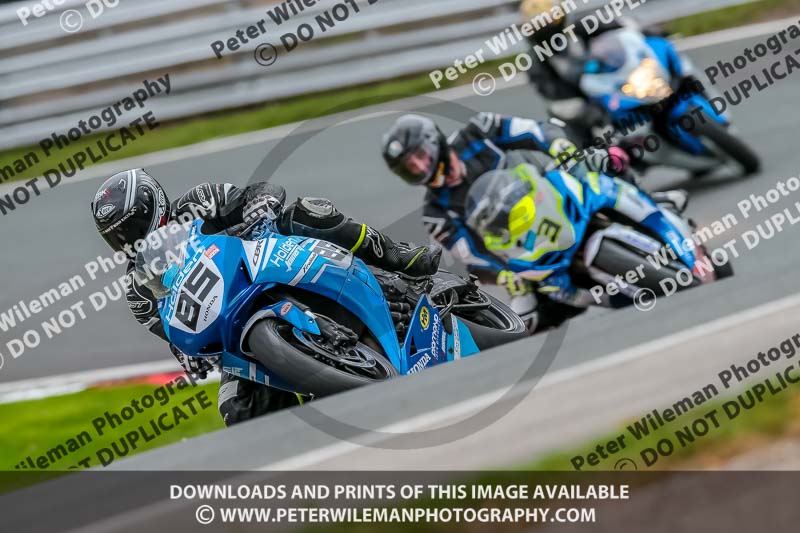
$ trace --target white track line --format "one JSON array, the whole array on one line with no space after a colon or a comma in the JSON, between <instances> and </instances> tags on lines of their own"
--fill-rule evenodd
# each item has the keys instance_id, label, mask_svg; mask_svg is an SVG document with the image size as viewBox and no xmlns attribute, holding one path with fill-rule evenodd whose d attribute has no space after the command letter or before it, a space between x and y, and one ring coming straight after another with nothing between
<instances>
[{"instance_id":1,"label":"white track line","mask_svg":"<svg viewBox=\"0 0 800 533\"><path fill-rule=\"evenodd\" d=\"M544 388L569 381L635 360L644 358L678 345L684 344L699 338L737 327L772 314L800 306L800 293L793 295L699 325L668 336L623 350L623 351L555 372L545 376L537 387ZM386 426L376 431L380 433L407 433L460 417L489 405L508 389L500 388L485 394L421 415ZM372 434L360 445L345 440L283 460L264 465L256 470L278 470L291 471L310 467L358 449L372 442L380 440L379 436Z\"/></svg>"},{"instance_id":2,"label":"white track line","mask_svg":"<svg viewBox=\"0 0 800 533\"><path fill-rule=\"evenodd\" d=\"M178 372L183 370L175 360L162 359L157 361L92 370L53 376L0 383L0 404L10 403L20 401L38 399L81 391L92 385L108 381L120 380L163 373ZM214 375L210 374L208 379L199 381L204 382L213 379Z\"/></svg>"}]
</instances>

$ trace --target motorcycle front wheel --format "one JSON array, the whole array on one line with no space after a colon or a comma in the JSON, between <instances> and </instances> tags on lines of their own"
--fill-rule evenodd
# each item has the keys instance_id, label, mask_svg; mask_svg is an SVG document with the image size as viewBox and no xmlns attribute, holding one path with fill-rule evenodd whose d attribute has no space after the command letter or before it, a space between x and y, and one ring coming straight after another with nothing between
<instances>
[{"instance_id":1,"label":"motorcycle front wheel","mask_svg":"<svg viewBox=\"0 0 800 533\"><path fill-rule=\"evenodd\" d=\"M285 322L273 319L259 321L252 329L248 339L250 350L260 362L292 386L300 393L319 397L329 395L374 383L382 382L397 376L398 372L386 357L361 342L341 348L334 347L323 337L305 333Z\"/></svg>"},{"instance_id":2,"label":"motorcycle front wheel","mask_svg":"<svg viewBox=\"0 0 800 533\"><path fill-rule=\"evenodd\" d=\"M760 168L760 159L756 153L744 142L731 133L728 129L703 113L704 117L696 126L695 135L706 138L740 166L744 177L757 173Z\"/></svg>"}]
</instances>

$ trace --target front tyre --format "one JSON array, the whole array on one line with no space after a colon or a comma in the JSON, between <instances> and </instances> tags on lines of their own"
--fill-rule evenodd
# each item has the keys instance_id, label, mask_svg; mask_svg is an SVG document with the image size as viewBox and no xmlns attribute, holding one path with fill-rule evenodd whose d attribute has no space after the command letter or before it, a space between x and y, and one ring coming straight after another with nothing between
<instances>
[{"instance_id":1,"label":"front tyre","mask_svg":"<svg viewBox=\"0 0 800 533\"><path fill-rule=\"evenodd\" d=\"M710 118L707 114L703 113L702 120L696 126L695 134L700 137L704 137L709 140L726 155L737 163L742 168L743 176L747 176L757 173L760 168L760 158L747 144L735 136L726 128L721 124Z\"/></svg>"},{"instance_id":2,"label":"front tyre","mask_svg":"<svg viewBox=\"0 0 800 533\"><path fill-rule=\"evenodd\" d=\"M247 341L251 351L259 361L302 394L321 396L333 394L365 385L385 381L398 375L397 371L386 357L360 342L351 346L336 348L328 344L326 339L300 331L290 324L272 319L267 319L259 322L253 327Z\"/></svg>"}]
</instances>

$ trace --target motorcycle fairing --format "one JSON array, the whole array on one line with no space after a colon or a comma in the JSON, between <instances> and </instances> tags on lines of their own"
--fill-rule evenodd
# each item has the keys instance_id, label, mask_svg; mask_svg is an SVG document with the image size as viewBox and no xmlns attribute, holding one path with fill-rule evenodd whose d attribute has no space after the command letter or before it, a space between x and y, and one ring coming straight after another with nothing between
<instances>
[{"instance_id":1,"label":"motorcycle fairing","mask_svg":"<svg viewBox=\"0 0 800 533\"><path fill-rule=\"evenodd\" d=\"M326 241L273 234L266 238L261 250L256 250L260 241L248 242L222 235L202 236L198 230L203 221L195 221L191 229L200 237L200 249L190 248L189 258L175 279L176 289L158 304L170 332L170 340L188 355L198 356L237 351L246 318L260 310L249 307L254 297L280 284L292 286L322 295L340 304L357 316L375 336L395 368L401 368L402 362L393 322L380 286L364 263L345 250ZM221 272L237 272L229 283L222 279ZM216 346L213 352L207 349L221 338L223 346ZM187 281L194 281L188 288L200 292L199 296L187 289Z\"/></svg>"},{"instance_id":2,"label":"motorcycle fairing","mask_svg":"<svg viewBox=\"0 0 800 533\"><path fill-rule=\"evenodd\" d=\"M683 263L687 265L690 269L694 267L696 258L693 249L689 249L684 246L684 241L692 236L687 231L683 231L674 224L661 208L648 196L642 191L619 179L614 179L619 188L618 199L615 209L637 222L657 235L663 243L670 246Z\"/></svg>"},{"instance_id":3,"label":"motorcycle fairing","mask_svg":"<svg viewBox=\"0 0 800 533\"><path fill-rule=\"evenodd\" d=\"M671 79L675 76L685 76L683 61L670 41L661 37L643 37L629 30L615 30L618 37L625 45L627 60L623 67L612 73L601 73L587 72L581 81L581 85L587 95L601 103L611 114L614 121L631 122L630 113L640 108L655 103L622 94L621 89L627 78L642 59L648 57L656 59L663 70L663 75ZM723 125L729 125L728 118L716 111L714 107L702 94L692 94L687 98L677 98L667 114L667 132L671 140L693 155L714 155L693 132L680 127L680 119L694 109L701 109L706 116ZM695 114L691 114L696 122L699 120Z\"/></svg>"},{"instance_id":4,"label":"motorcycle fairing","mask_svg":"<svg viewBox=\"0 0 800 533\"><path fill-rule=\"evenodd\" d=\"M699 119L696 112L690 112L694 109L698 109L702 110L705 116L723 125L729 125L728 119L724 115L718 114L713 106L707 99L700 95L692 95L689 99L679 102L669 111L668 122L670 136L685 149L696 155L713 155L703 143L701 139L695 135L691 128L685 128L680 126L680 119L685 115L689 114L697 126Z\"/></svg>"},{"instance_id":5,"label":"motorcycle fairing","mask_svg":"<svg viewBox=\"0 0 800 533\"><path fill-rule=\"evenodd\" d=\"M259 308L252 305L256 297L280 285L295 287L322 295L339 303L359 318L378 340L392 364L404 374L417 372L421 369L475 353L479 351L467 327L452 316L454 336L447 334L438 311L425 294L420 298L404 346L400 347L381 286L365 264L346 250L326 241L271 233L256 241L246 241L223 235L205 236L200 231L203 221L197 220L190 227L185 261L180 268L176 266L165 281L170 287L170 295L159 301L159 308L169 340L189 356L220 356L223 371L260 383L291 392L292 388L250 355L242 344L250 327L263 318L280 319L309 334L320 334L315 315L286 298ZM440 292L456 282L438 280L436 287ZM412 353L412 347L422 349Z\"/></svg>"},{"instance_id":6,"label":"motorcycle fairing","mask_svg":"<svg viewBox=\"0 0 800 533\"><path fill-rule=\"evenodd\" d=\"M426 295L422 295L414 311L402 349L404 355L403 359L405 366L400 369L402 375L418 372L426 368L478 353L479 350L468 328L456 316L450 315L452 335L448 335L438 310L431 303Z\"/></svg>"}]
</instances>

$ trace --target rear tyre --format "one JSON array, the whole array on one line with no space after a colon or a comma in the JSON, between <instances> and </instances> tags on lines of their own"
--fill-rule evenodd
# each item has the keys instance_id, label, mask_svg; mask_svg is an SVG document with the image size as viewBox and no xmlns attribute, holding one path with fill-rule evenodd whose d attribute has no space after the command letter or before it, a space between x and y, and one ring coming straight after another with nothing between
<instances>
[{"instance_id":1,"label":"rear tyre","mask_svg":"<svg viewBox=\"0 0 800 533\"><path fill-rule=\"evenodd\" d=\"M635 284L639 287L652 290L658 295L664 295L660 282L668 278L675 279L679 268L678 264L674 266L667 265L657 269L643 256L626 247L619 243L609 240L604 240L592 265L612 275L625 275L626 272L639 270L645 275ZM691 286L683 287L679 282L678 291L700 285L700 280L693 279Z\"/></svg>"},{"instance_id":2,"label":"rear tyre","mask_svg":"<svg viewBox=\"0 0 800 533\"><path fill-rule=\"evenodd\" d=\"M254 325L247 339L251 351L259 361L301 393L316 396L326 396L365 385L385 381L399 374L387 358L364 344L360 343L337 351L333 347L326 345L326 341L320 337L307 334L298 330L288 323L268 318Z\"/></svg>"},{"instance_id":3,"label":"rear tyre","mask_svg":"<svg viewBox=\"0 0 800 533\"><path fill-rule=\"evenodd\" d=\"M479 349L483 350L511 342L526 337L528 333L526 325L523 319L502 302L490 295L480 290L473 290L460 297L459 304L489 305L473 311L454 309L453 314L459 318L469 329L475 342Z\"/></svg>"},{"instance_id":4,"label":"rear tyre","mask_svg":"<svg viewBox=\"0 0 800 533\"><path fill-rule=\"evenodd\" d=\"M749 176L759 171L760 167L760 158L747 144L735 136L721 124L710 118L707 114L703 113L704 121L695 121L696 124L695 135L707 137L710 140L729 157L738 163L742 168L743 176Z\"/></svg>"}]
</instances>

